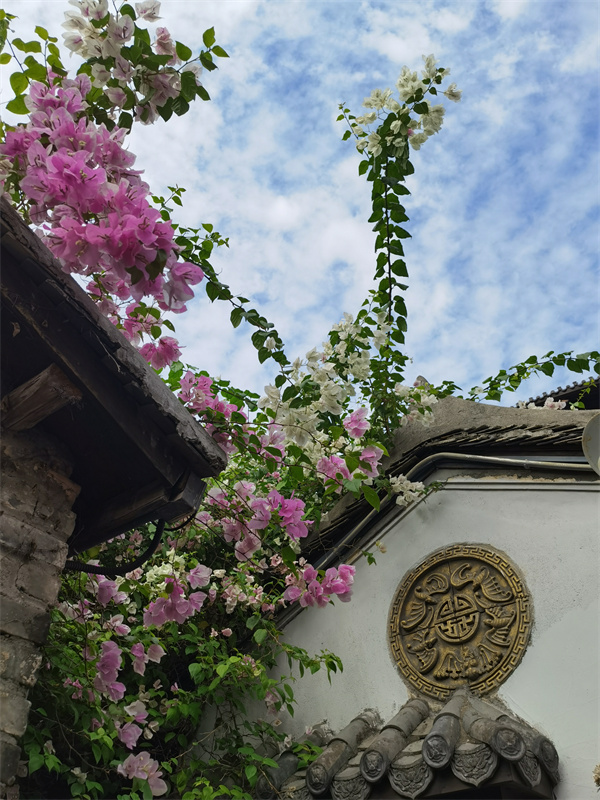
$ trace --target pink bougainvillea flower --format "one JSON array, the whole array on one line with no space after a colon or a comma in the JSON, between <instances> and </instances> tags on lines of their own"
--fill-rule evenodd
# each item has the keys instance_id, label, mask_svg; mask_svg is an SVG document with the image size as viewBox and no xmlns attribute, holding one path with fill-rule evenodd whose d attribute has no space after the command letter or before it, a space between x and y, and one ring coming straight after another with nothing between
<instances>
[{"instance_id":1,"label":"pink bougainvillea flower","mask_svg":"<svg viewBox=\"0 0 600 800\"><path fill-rule=\"evenodd\" d=\"M111 600L116 604L122 604L128 597L127 592L119 591L115 582L116 581L109 580L100 574L97 578L98 585L97 594L97 598L101 605L106 606Z\"/></svg>"},{"instance_id":2,"label":"pink bougainvillea flower","mask_svg":"<svg viewBox=\"0 0 600 800\"><path fill-rule=\"evenodd\" d=\"M111 618L103 624L103 628L108 630L112 630L116 633L121 635L125 635L130 632L131 628L123 623L124 618L122 614L111 616Z\"/></svg>"},{"instance_id":3,"label":"pink bougainvillea flower","mask_svg":"<svg viewBox=\"0 0 600 800\"><path fill-rule=\"evenodd\" d=\"M339 485L335 491L339 493L342 489L341 480L345 479L349 481L352 477L343 459L338 456L333 455L329 457L324 457L319 460L316 467L318 473L336 481Z\"/></svg>"},{"instance_id":4,"label":"pink bougainvillea flower","mask_svg":"<svg viewBox=\"0 0 600 800\"><path fill-rule=\"evenodd\" d=\"M378 467L380 459L383 454L383 450L375 446L370 445L363 450L360 457L360 462L366 462L366 467L361 464L361 468L368 477L376 477L378 474Z\"/></svg>"},{"instance_id":5,"label":"pink bougainvillea flower","mask_svg":"<svg viewBox=\"0 0 600 800\"><path fill-rule=\"evenodd\" d=\"M152 644L148 647L147 656L148 660L155 663L159 663L163 656L166 655L166 651L158 644Z\"/></svg>"},{"instance_id":6,"label":"pink bougainvillea flower","mask_svg":"<svg viewBox=\"0 0 600 800\"><path fill-rule=\"evenodd\" d=\"M181 354L177 340L172 337L164 336L159 339L157 344L150 342L140 348L140 353L150 364L154 369L159 370L172 363L178 359Z\"/></svg>"},{"instance_id":7,"label":"pink bougainvillea flower","mask_svg":"<svg viewBox=\"0 0 600 800\"><path fill-rule=\"evenodd\" d=\"M129 715L133 717L135 722L142 722L146 719L148 715L145 704L141 700L137 700L124 707L125 712Z\"/></svg>"},{"instance_id":8,"label":"pink bougainvillea flower","mask_svg":"<svg viewBox=\"0 0 600 800\"><path fill-rule=\"evenodd\" d=\"M170 577L165 579L167 585L172 584L172 588L167 597L161 597L150 603L149 607L145 610L143 618L145 626L155 625L159 627L168 621L174 621L180 624L200 610L207 596L205 592L196 592L191 594L186 598L183 588L176 578Z\"/></svg>"},{"instance_id":9,"label":"pink bougainvillea flower","mask_svg":"<svg viewBox=\"0 0 600 800\"><path fill-rule=\"evenodd\" d=\"M237 560L244 561L251 559L255 552L259 550L261 546L261 541L259 537L250 532L247 532L242 540L235 545L235 553Z\"/></svg>"},{"instance_id":10,"label":"pink bougainvillea flower","mask_svg":"<svg viewBox=\"0 0 600 800\"><path fill-rule=\"evenodd\" d=\"M207 585L210 581L213 570L201 564L200 564L195 567L187 574L187 578L189 585L193 588L201 588Z\"/></svg>"},{"instance_id":11,"label":"pink bougainvillea flower","mask_svg":"<svg viewBox=\"0 0 600 800\"><path fill-rule=\"evenodd\" d=\"M144 675L148 658L145 653L144 644L137 642L132 645L130 652L134 660L133 667L134 672L140 675Z\"/></svg>"},{"instance_id":12,"label":"pink bougainvillea flower","mask_svg":"<svg viewBox=\"0 0 600 800\"><path fill-rule=\"evenodd\" d=\"M117 767L117 772L130 780L136 777L147 781L153 796L160 796L165 794L168 790L168 786L161 778L162 772L158 769L159 763L151 758L149 754L144 751L134 756L133 754L127 757L125 761Z\"/></svg>"},{"instance_id":13,"label":"pink bougainvillea flower","mask_svg":"<svg viewBox=\"0 0 600 800\"><path fill-rule=\"evenodd\" d=\"M118 738L128 749L133 750L142 732L142 728L131 722L129 722L118 729Z\"/></svg>"},{"instance_id":14,"label":"pink bougainvillea flower","mask_svg":"<svg viewBox=\"0 0 600 800\"><path fill-rule=\"evenodd\" d=\"M366 431L370 428L370 424L366 418L368 412L366 408L359 408L353 412L343 420L343 426L351 437L357 439L362 437Z\"/></svg>"}]
</instances>

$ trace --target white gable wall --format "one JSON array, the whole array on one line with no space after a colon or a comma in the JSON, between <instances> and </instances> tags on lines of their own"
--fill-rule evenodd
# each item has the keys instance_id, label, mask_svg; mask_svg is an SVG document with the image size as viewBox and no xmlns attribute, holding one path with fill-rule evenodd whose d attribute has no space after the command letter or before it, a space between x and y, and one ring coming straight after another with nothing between
<instances>
[{"instance_id":1,"label":"white gable wall","mask_svg":"<svg viewBox=\"0 0 600 800\"><path fill-rule=\"evenodd\" d=\"M534 621L530 643L519 666L497 692L515 713L554 741L561 761L561 778L556 797L573 800L598 798L591 775L598 758L600 700L599 693L599 593L600 485L595 481L574 482L556 478L549 471L547 480L520 479L515 476L477 480L456 475L442 489L400 513L384 527L373 530L373 541L364 548L374 553L378 564L369 566L364 558L356 559L355 587L352 602L322 609L309 607L287 625L285 634L291 643L314 653L326 648L342 658L345 670L328 681L324 672L306 676L294 685L298 705L294 719L280 712L284 730L300 736L305 728L326 718L334 731L342 729L357 713L367 707L377 709L384 720L391 718L410 696L391 656L387 636L388 613L396 590L404 575L437 549L459 543L479 543L504 552L521 572L532 599ZM431 475L433 481L448 477L448 472ZM382 555L373 543L378 540L387 550Z\"/></svg>"}]
</instances>

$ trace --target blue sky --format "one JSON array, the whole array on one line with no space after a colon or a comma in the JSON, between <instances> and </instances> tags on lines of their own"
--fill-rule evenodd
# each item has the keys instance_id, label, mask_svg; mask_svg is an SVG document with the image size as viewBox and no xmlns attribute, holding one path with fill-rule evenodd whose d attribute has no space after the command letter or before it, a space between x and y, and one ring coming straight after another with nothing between
<instances>
[{"instance_id":1,"label":"blue sky","mask_svg":"<svg viewBox=\"0 0 600 800\"><path fill-rule=\"evenodd\" d=\"M506 0L468 2L432 0L380 2L265 0L162 0L162 22L176 38L197 49L204 29L215 25L217 40L232 56L204 81L213 101L195 104L188 116L134 131L130 146L155 191L176 183L188 189L181 220L194 226L209 221L231 241L229 250L221 249L213 262L235 291L251 297L282 334L292 359L321 343L329 327L347 311L355 314L368 289L374 261L368 185L357 173L358 155L350 142L341 142L343 126L335 121L341 100L359 115L363 98L374 88L392 88L403 65L421 68L421 54L435 53L464 94L461 104L449 103L443 129L415 155L407 208L412 236L405 249L409 271L407 352L414 359L407 376L412 381L418 373L435 383L449 378L466 388L534 353L599 348L598 216L599 194L598 147L598 2ZM232 330L224 305L211 306L201 289L188 314L176 320L185 360L257 391L273 378L272 368L258 363L246 329ZM23 37L39 23L58 35L67 4L61 0L6 0L3 7L20 16L19 33ZM565 373L531 383L517 395L505 395L506 404L578 379Z\"/></svg>"}]
</instances>

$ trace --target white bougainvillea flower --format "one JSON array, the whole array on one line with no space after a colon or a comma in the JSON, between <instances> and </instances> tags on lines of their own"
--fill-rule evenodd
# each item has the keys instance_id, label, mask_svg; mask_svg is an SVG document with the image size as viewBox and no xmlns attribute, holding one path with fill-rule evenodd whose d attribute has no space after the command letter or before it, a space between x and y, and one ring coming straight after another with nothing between
<instances>
[{"instance_id":1,"label":"white bougainvillea flower","mask_svg":"<svg viewBox=\"0 0 600 800\"><path fill-rule=\"evenodd\" d=\"M135 9L138 16L144 19L148 22L154 22L162 18L159 16L160 6L160 2L157 0L144 0L144 2L138 3L135 4Z\"/></svg>"},{"instance_id":2,"label":"white bougainvillea flower","mask_svg":"<svg viewBox=\"0 0 600 800\"><path fill-rule=\"evenodd\" d=\"M425 68L422 72L423 78L427 79L427 78L431 79L435 77L437 72L436 65L438 62L433 54L427 56L423 55L422 58L425 64Z\"/></svg>"},{"instance_id":3,"label":"white bougainvillea flower","mask_svg":"<svg viewBox=\"0 0 600 800\"><path fill-rule=\"evenodd\" d=\"M443 94L450 100L454 102L460 102L462 94L462 90L458 90L456 84L453 82Z\"/></svg>"},{"instance_id":4,"label":"white bougainvillea flower","mask_svg":"<svg viewBox=\"0 0 600 800\"><path fill-rule=\"evenodd\" d=\"M367 141L367 147L368 151L374 155L375 157L382 153L381 138L377 133L373 132L374 133L369 134Z\"/></svg>"}]
</instances>

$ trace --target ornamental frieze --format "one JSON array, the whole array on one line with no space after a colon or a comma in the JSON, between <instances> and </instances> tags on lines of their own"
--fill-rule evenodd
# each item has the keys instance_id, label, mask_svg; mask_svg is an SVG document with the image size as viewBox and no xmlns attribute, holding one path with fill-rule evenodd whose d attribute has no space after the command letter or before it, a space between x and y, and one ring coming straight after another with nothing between
<instances>
[{"instance_id":1,"label":"ornamental frieze","mask_svg":"<svg viewBox=\"0 0 600 800\"><path fill-rule=\"evenodd\" d=\"M502 554L484 545L453 545L435 552L404 577L395 595L390 612L388 631L391 652L402 675L418 691L438 699L445 699L457 688L467 685L475 692L482 694L494 689L509 676L521 659L529 639L532 619L531 601L523 581L514 565Z\"/></svg>"}]
</instances>

